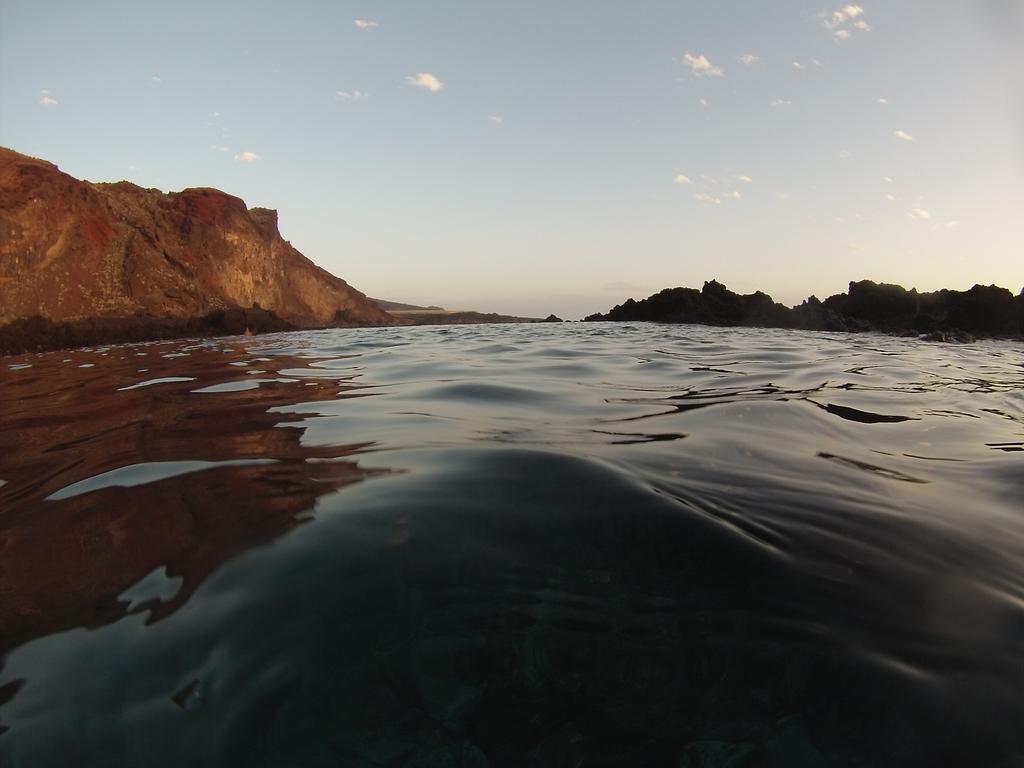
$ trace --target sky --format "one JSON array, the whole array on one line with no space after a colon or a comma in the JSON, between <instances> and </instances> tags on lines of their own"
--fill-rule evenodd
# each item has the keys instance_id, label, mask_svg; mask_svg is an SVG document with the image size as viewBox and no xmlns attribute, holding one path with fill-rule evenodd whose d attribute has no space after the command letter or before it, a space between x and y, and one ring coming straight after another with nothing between
<instances>
[{"instance_id":1,"label":"sky","mask_svg":"<svg viewBox=\"0 0 1024 768\"><path fill-rule=\"evenodd\" d=\"M809 0L655 0L626 3L587 0L288 2L0 0L0 145L52 161L74 176L94 181L126 180L169 191L209 185L278 212L282 235L312 260L376 298L464 309L574 318L670 287L718 280L737 292L765 291L786 304L842 292L850 280L871 279L931 290L995 283L1019 293L1024 285L1024 3L1014 0L865 0L863 5Z\"/></svg>"}]
</instances>

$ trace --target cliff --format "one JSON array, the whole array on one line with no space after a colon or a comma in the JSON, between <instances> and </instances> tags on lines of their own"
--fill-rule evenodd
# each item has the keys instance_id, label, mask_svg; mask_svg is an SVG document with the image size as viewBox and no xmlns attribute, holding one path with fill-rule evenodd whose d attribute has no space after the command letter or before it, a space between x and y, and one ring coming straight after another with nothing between
<instances>
[{"instance_id":1,"label":"cliff","mask_svg":"<svg viewBox=\"0 0 1024 768\"><path fill-rule=\"evenodd\" d=\"M761 292L744 295L734 293L715 280L704 283L703 289L681 288L666 289L640 301L629 299L608 312L587 317L587 321L653 321L673 323L693 323L724 326L744 326L856 332L873 331L903 335L927 335L936 340L962 340L974 335L992 337L1024 337L1024 290L1017 297L1004 287L976 285L967 291L945 290L921 293L895 285L864 280L850 283L847 293L832 295L823 302L812 296L796 307L787 308Z\"/></svg>"},{"instance_id":2,"label":"cliff","mask_svg":"<svg viewBox=\"0 0 1024 768\"><path fill-rule=\"evenodd\" d=\"M196 318L224 310L257 306L295 327L393 323L393 318L343 280L318 267L280 236L276 210L248 208L242 200L215 189L196 188L170 194L128 183L96 184L74 179L50 163L0 147L0 324L35 315L57 323L99 317Z\"/></svg>"}]
</instances>

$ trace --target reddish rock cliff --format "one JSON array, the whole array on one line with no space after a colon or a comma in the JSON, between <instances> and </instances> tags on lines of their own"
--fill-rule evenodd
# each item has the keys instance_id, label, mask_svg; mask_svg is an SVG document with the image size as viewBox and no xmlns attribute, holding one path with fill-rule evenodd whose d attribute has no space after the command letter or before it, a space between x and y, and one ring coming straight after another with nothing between
<instances>
[{"instance_id":1,"label":"reddish rock cliff","mask_svg":"<svg viewBox=\"0 0 1024 768\"><path fill-rule=\"evenodd\" d=\"M278 232L276 211L258 208L248 209L242 200L214 189L187 189L178 193L165 193L126 182L97 184L77 180L48 163L0 147L0 323L36 314L57 321L102 315L144 315L181 318L203 315L213 310L258 304L297 326L394 323L393 318L344 281L319 268L288 243Z\"/></svg>"}]
</instances>

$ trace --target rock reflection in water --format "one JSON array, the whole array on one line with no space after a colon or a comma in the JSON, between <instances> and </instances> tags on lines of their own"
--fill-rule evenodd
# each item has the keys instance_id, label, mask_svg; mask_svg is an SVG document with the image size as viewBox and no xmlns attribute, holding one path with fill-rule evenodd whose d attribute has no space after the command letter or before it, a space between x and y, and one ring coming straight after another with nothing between
<instances>
[{"instance_id":1,"label":"rock reflection in water","mask_svg":"<svg viewBox=\"0 0 1024 768\"><path fill-rule=\"evenodd\" d=\"M0 653L38 636L77 626L98 627L124 614L129 605L120 595L159 567L183 582L174 597L158 605L134 604L130 610L151 607L156 620L182 605L207 575L238 552L274 538L298 524L297 516L313 507L318 497L367 476L354 459L311 463L309 459L340 459L358 452L362 445L303 448L300 430L274 427L296 419L267 411L275 406L296 401L336 400L347 396L336 380L312 379L307 382L261 378L257 387L207 394L191 393L205 383L251 382L246 363L252 357L243 343L197 344L179 353L180 342L43 355L0 387L0 474L7 482L0 490ZM151 470L138 484L97 482L104 474L148 462ZM302 366L303 360L281 356L273 360L276 367ZM174 376L187 365L189 376ZM206 469L189 465L212 462Z\"/></svg>"}]
</instances>

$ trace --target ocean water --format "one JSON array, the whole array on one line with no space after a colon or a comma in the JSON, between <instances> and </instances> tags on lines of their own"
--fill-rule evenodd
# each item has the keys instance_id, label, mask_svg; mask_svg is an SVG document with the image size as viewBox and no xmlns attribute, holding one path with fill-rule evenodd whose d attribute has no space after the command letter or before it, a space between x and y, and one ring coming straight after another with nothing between
<instances>
[{"instance_id":1,"label":"ocean water","mask_svg":"<svg viewBox=\"0 0 1024 768\"><path fill-rule=\"evenodd\" d=\"M1024 766L1024 345L1006 342L942 345L879 336L600 323L364 329L110 347L0 359L0 766L669 766L679 768L782 766Z\"/></svg>"}]
</instances>

